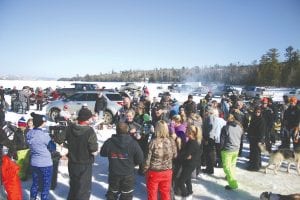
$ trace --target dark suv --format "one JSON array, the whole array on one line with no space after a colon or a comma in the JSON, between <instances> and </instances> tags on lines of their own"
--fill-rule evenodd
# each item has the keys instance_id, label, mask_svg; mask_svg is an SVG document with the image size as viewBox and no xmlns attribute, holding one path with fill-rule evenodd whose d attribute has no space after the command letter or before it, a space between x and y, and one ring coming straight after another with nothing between
<instances>
[{"instance_id":1,"label":"dark suv","mask_svg":"<svg viewBox=\"0 0 300 200\"><path fill-rule=\"evenodd\" d=\"M221 97L223 95L230 96L234 94L238 94L238 90L237 90L232 86L228 85L225 85L221 86L217 86L216 88L212 89L212 92L213 96L219 96Z\"/></svg>"}]
</instances>

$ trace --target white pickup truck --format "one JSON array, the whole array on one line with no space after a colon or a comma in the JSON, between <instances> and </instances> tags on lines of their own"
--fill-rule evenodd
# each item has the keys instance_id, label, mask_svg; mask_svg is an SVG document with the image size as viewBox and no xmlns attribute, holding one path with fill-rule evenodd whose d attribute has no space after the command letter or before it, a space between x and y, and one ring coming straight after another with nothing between
<instances>
[{"instance_id":1,"label":"white pickup truck","mask_svg":"<svg viewBox=\"0 0 300 200\"><path fill-rule=\"evenodd\" d=\"M272 97L274 96L274 92L273 91L269 91L264 87L249 86L245 86L247 87L243 88L241 94L245 96L247 98L259 98L268 97Z\"/></svg>"}]
</instances>

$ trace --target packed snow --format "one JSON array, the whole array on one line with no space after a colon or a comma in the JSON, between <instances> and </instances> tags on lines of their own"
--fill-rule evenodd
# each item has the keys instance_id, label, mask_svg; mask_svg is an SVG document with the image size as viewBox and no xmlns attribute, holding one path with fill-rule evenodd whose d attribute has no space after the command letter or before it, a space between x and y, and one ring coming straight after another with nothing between
<instances>
[{"instance_id":1,"label":"packed snow","mask_svg":"<svg viewBox=\"0 0 300 200\"><path fill-rule=\"evenodd\" d=\"M287 194L300 193L300 177L297 173L294 164L291 168L290 174L287 174L287 166L284 162L276 176L270 169L266 175L263 169L257 172L246 171L249 151L249 147L246 140L245 143L242 156L238 159L237 170L237 178L239 185L239 189L232 191L225 190L224 187L227 183L225 179L225 175L222 168L215 168L215 172L213 175L199 174L198 177L192 180L193 186L193 199L214 200L222 199L231 200L246 200L259 199L260 194L265 191L283 194ZM93 166L92 191L91 200L104 199L108 186L107 182L108 170L108 160L98 155ZM59 165L58 182L56 189L50 192L50 199L61 200L66 199L69 189L67 164L67 160L61 160ZM0 85L7 87L17 86L20 90L24 85L28 85L32 87L40 87L44 88L49 87L56 88L57 86L64 87L68 87L71 82L41 81L4 81L0 81ZM147 199L145 180L144 176L136 175L136 181L134 195L134 200L143 200ZM22 115L28 120L32 111L46 115L44 106L43 111L35 111L35 106L31 106L31 110L25 115L13 113L8 111L6 114L6 121L16 122ZM103 142L116 132L114 128L103 127L105 129L97 131L99 147L101 148ZM166 90L167 85L161 84L156 84L140 83L140 86L147 85L150 91L150 97L156 96L160 92ZM31 178L26 181L22 182L24 200L29 199L31 183ZM180 102L186 101L187 97L187 93L172 93L172 97L174 97ZM97 83L108 88L119 87L122 83ZM263 156L263 165L265 166L269 160L268 156ZM58 146L58 150L63 154L67 151ZM193 99L198 103L201 96ZM48 125L52 124L48 121ZM158 85L160 89L157 89Z\"/></svg>"}]
</instances>

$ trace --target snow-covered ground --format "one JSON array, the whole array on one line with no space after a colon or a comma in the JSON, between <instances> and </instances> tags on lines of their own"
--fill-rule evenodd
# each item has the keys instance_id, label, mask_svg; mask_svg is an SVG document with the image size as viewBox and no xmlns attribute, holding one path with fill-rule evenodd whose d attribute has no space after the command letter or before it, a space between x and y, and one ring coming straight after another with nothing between
<instances>
[{"instance_id":1,"label":"snow-covered ground","mask_svg":"<svg viewBox=\"0 0 300 200\"><path fill-rule=\"evenodd\" d=\"M214 175L201 174L195 179L193 179L193 190L194 192L193 199L214 200L220 199L237 200L246 200L259 199L260 194L265 191L276 193L286 194L299 193L300 191L300 176L298 176L294 166L292 166L290 175L286 173L286 163L284 163L276 176L271 171L266 175L263 170L257 172L251 172L246 170L249 150L247 143L244 147L243 155L239 158L237 166L237 178L239 185L239 189L232 191L225 190L224 186L228 184L225 180L225 174L221 168L216 168ZM107 181L108 169L108 163L107 158L103 158L97 155L93 168L92 191L91 200L105 199L105 194L108 187ZM67 164L65 160L61 160L59 167L58 180L58 184L55 190L50 192L51 199L56 200L64 200L67 196L69 188ZM1 81L0 84L6 87L11 87L15 85L19 88L24 85L29 85L32 87L40 86L44 88L50 86L54 88L64 84L68 86L68 84L61 82L45 82L41 81L37 82L24 82L20 83L17 81ZM143 176L136 175L136 181L134 195L134 199L138 200L147 200L145 184L145 180ZM99 147L101 147L104 141L112 135L115 131L115 129L107 129L105 126L104 130L98 131L98 137ZM16 122L22 115L28 120L30 112L25 115L8 112L6 114L6 120L9 121ZM25 200L29 199L29 192L31 184L31 179L22 182L24 199ZM155 89L161 84L147 84L150 90L150 94L153 96L157 95L160 90ZM178 94L173 93L173 96L181 102L187 99L187 94L182 93ZM118 87L122 83L114 83L114 85L110 84L111 88ZM267 164L268 158L267 156L263 158L263 165ZM38 113L45 114L45 108ZM31 106L31 111L34 111L35 106ZM163 85L163 90L167 88Z\"/></svg>"}]
</instances>

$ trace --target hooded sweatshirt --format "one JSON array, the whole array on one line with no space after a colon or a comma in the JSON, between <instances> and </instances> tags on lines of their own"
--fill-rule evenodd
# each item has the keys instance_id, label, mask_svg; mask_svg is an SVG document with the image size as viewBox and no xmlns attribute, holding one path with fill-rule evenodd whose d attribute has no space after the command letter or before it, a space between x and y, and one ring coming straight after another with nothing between
<instances>
[{"instance_id":1,"label":"hooded sweatshirt","mask_svg":"<svg viewBox=\"0 0 300 200\"><path fill-rule=\"evenodd\" d=\"M67 127L64 131L56 135L56 137L55 141L60 144L64 142L65 141L67 142L69 162L79 164L89 164L94 162L94 156L92 153L96 152L98 149L97 137L95 132L93 128L87 125L71 124L71 125Z\"/></svg>"},{"instance_id":2,"label":"hooded sweatshirt","mask_svg":"<svg viewBox=\"0 0 300 200\"><path fill-rule=\"evenodd\" d=\"M100 155L104 157L108 157L109 163L109 174L112 175L122 175L120 176L133 175L134 173L134 167L142 163L144 159L143 152L140 147L139 145L130 135L126 134L115 134L117 135L112 135L112 137L107 140L103 145L100 152Z\"/></svg>"},{"instance_id":3,"label":"hooded sweatshirt","mask_svg":"<svg viewBox=\"0 0 300 200\"><path fill-rule=\"evenodd\" d=\"M222 150L231 151L238 151L240 146L241 140L243 134L243 130L240 125L237 124L239 123L232 121L234 122L227 122L227 126L223 127L221 134L221 139L220 141Z\"/></svg>"}]
</instances>

